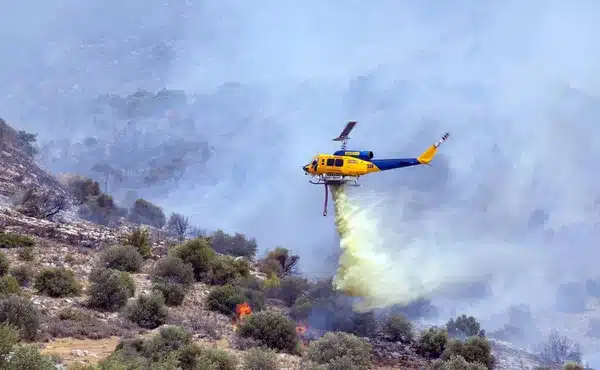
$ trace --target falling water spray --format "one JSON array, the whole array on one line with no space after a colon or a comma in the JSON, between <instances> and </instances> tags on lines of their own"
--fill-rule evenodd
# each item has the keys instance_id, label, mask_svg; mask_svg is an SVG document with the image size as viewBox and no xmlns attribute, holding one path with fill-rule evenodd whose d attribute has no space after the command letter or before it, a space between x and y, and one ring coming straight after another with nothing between
<instances>
[{"instance_id":1,"label":"falling water spray","mask_svg":"<svg viewBox=\"0 0 600 370\"><path fill-rule=\"evenodd\" d=\"M360 297L354 307L356 311L366 311L395 304L408 304L419 299L432 297L450 283L455 283L464 279L468 280L475 276L464 273L466 260L459 253L453 252L423 235L416 241L411 241L402 236L402 221L398 220L393 228L383 224L384 218L380 213L383 200L375 194L370 198L365 198L365 194L350 197L348 188L341 186L331 186L335 212L335 222L340 240L341 253L338 269L333 281L334 288L351 296ZM479 275L477 271L471 270L475 275Z\"/></svg>"}]
</instances>

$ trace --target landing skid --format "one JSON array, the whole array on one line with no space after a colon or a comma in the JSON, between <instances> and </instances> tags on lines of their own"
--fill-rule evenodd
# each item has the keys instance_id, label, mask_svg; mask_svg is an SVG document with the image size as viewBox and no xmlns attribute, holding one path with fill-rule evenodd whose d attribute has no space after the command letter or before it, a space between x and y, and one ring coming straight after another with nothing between
<instances>
[{"instance_id":1,"label":"landing skid","mask_svg":"<svg viewBox=\"0 0 600 370\"><path fill-rule=\"evenodd\" d=\"M327 216L328 195L329 193L328 186L337 186L342 185L355 186L359 186L357 181L358 177L338 176L326 176L320 175L317 180L318 181L309 180L310 184L320 185L324 185L325 191L325 198L324 205L323 216Z\"/></svg>"}]
</instances>

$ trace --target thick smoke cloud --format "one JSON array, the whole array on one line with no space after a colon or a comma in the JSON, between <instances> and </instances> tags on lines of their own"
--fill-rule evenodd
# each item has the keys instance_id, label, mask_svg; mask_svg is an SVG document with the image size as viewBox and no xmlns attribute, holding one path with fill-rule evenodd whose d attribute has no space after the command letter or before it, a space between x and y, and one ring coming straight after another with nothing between
<instances>
[{"instance_id":1,"label":"thick smoke cloud","mask_svg":"<svg viewBox=\"0 0 600 370\"><path fill-rule=\"evenodd\" d=\"M185 112L194 119L194 128L170 127L166 131L208 140L214 151L205 167L193 167L174 190L148 192L150 198L170 210L185 213L199 226L243 232L256 237L264 250L279 243L301 254L304 271L320 274L335 271L335 264L322 257L335 254L338 242L332 219L321 217L322 188L309 185L300 168L316 153L338 149L331 141L348 120L359 120L350 147L373 150L377 158L417 155L447 130L452 134L431 167L414 168L373 175L362 180L365 193L378 195L378 213L387 234L398 235L388 243L390 256L405 245L416 246L435 261L435 249L453 257L466 276L485 277L491 280L492 298L470 308L475 313L500 311L510 304L527 303L539 309L552 306L557 283L588 278L596 271L600 192L597 170L600 105L600 4L595 1L539 1L451 2L434 1L332 2L152 1L61 1L42 3L11 2L0 15L0 22L11 31L0 36L1 115L18 127L40 133L40 138L82 140L88 136L96 136L86 104L97 95L169 88L183 90L191 100ZM164 133L141 125L144 140L159 141ZM65 170L54 161L52 169Z\"/></svg>"}]
</instances>

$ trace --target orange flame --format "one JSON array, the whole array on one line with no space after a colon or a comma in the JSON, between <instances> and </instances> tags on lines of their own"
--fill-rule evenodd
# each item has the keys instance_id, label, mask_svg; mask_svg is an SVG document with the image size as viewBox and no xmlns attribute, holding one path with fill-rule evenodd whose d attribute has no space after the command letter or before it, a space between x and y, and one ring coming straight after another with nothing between
<instances>
[{"instance_id":1,"label":"orange flame","mask_svg":"<svg viewBox=\"0 0 600 370\"><path fill-rule=\"evenodd\" d=\"M308 328L307 327L307 326L301 323L298 323L296 327L296 332L300 335L301 335L305 334Z\"/></svg>"},{"instance_id":2,"label":"orange flame","mask_svg":"<svg viewBox=\"0 0 600 370\"><path fill-rule=\"evenodd\" d=\"M247 302L242 302L244 303L238 304L236 306L236 310L235 308L236 315L237 316L233 318L232 322L232 326L235 330L237 327L239 322L249 315L252 314L252 310L250 306Z\"/></svg>"},{"instance_id":3,"label":"orange flame","mask_svg":"<svg viewBox=\"0 0 600 370\"><path fill-rule=\"evenodd\" d=\"M236 305L236 314L241 318L248 315L252 314L252 311L250 306L247 302L243 302L243 303Z\"/></svg>"}]
</instances>

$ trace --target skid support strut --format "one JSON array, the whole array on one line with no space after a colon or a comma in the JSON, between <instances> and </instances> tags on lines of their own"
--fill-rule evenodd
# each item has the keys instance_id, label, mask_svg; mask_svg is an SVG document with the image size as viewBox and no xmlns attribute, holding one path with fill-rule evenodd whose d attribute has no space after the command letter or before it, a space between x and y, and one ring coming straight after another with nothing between
<instances>
[{"instance_id":1,"label":"skid support strut","mask_svg":"<svg viewBox=\"0 0 600 370\"><path fill-rule=\"evenodd\" d=\"M327 212L328 198L328 185L326 184L324 184L325 190L325 198L324 205L323 216L327 216Z\"/></svg>"}]
</instances>

